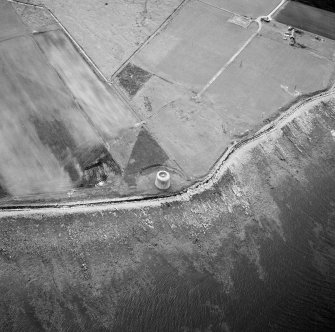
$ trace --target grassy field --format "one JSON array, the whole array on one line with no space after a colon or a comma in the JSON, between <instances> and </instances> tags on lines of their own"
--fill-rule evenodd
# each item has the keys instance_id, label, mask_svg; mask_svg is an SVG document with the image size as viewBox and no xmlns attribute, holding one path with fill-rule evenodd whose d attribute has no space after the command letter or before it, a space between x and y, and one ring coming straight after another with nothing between
<instances>
[{"instance_id":1,"label":"grassy field","mask_svg":"<svg viewBox=\"0 0 335 332\"><path fill-rule=\"evenodd\" d=\"M223 10L227 10L242 16L246 16L254 18L267 15L278 5L280 4L281 0L255 0L251 1L245 0L202 0L202 2L207 3L211 5L219 8Z\"/></svg>"},{"instance_id":2,"label":"grassy field","mask_svg":"<svg viewBox=\"0 0 335 332\"><path fill-rule=\"evenodd\" d=\"M141 52L137 54L133 60L136 64L149 71L165 78L171 81L184 85L195 90L199 90L216 72L241 46L257 29L256 24L252 24L246 29L229 22L231 14L214 8L198 1L190 1L183 9L180 13L162 33L148 44Z\"/></svg>"},{"instance_id":3,"label":"grassy field","mask_svg":"<svg viewBox=\"0 0 335 332\"><path fill-rule=\"evenodd\" d=\"M237 136L241 133L262 122L276 113L281 108L295 100L299 96L327 88L332 78L334 71L334 62L319 56L303 48L291 47L281 36L279 31L265 28L261 33L262 35L255 38L250 45L236 60L213 84L208 90L206 94L212 101L215 108L222 117L227 120L227 125L230 129L232 134Z\"/></svg>"},{"instance_id":4,"label":"grassy field","mask_svg":"<svg viewBox=\"0 0 335 332\"><path fill-rule=\"evenodd\" d=\"M99 67L106 77L110 77L122 64L162 23L178 6L183 0L146 1L148 0L127 1L123 0L113 1L109 0L103 1L81 0L26 0L26 2L45 5L51 10L79 43L93 60Z\"/></svg>"}]
</instances>

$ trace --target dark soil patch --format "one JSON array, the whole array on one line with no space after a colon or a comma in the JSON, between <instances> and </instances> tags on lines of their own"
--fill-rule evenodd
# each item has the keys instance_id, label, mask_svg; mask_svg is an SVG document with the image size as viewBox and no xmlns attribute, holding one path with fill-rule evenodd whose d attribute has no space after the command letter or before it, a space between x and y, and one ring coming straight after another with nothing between
<instances>
[{"instance_id":1,"label":"dark soil patch","mask_svg":"<svg viewBox=\"0 0 335 332\"><path fill-rule=\"evenodd\" d=\"M4 181L1 179L1 175L0 177L0 199L7 196L8 194L7 192L1 183L2 182Z\"/></svg>"},{"instance_id":2,"label":"dark soil patch","mask_svg":"<svg viewBox=\"0 0 335 332\"><path fill-rule=\"evenodd\" d=\"M335 12L335 1L333 0L292 0L294 1L302 3L308 5L318 8L333 12Z\"/></svg>"},{"instance_id":3,"label":"dark soil patch","mask_svg":"<svg viewBox=\"0 0 335 332\"><path fill-rule=\"evenodd\" d=\"M165 152L160 146L145 129L142 129L139 134L136 142L133 148L128 164L126 168L126 174L133 174L138 173L143 170L153 166L162 165L169 159Z\"/></svg>"},{"instance_id":4,"label":"dark soil patch","mask_svg":"<svg viewBox=\"0 0 335 332\"><path fill-rule=\"evenodd\" d=\"M296 1L290 1L276 16L276 20L281 23L305 30L321 36L335 40L335 15L334 11L328 11L321 9L317 6L313 7Z\"/></svg>"},{"instance_id":5,"label":"dark soil patch","mask_svg":"<svg viewBox=\"0 0 335 332\"><path fill-rule=\"evenodd\" d=\"M121 86L126 90L129 95L129 96L133 97L151 77L153 75L152 74L133 64L129 63L128 63L126 67L117 75L118 80Z\"/></svg>"},{"instance_id":6,"label":"dark soil patch","mask_svg":"<svg viewBox=\"0 0 335 332\"><path fill-rule=\"evenodd\" d=\"M79 171L80 167L77 167L78 161L75 161L75 157L73 151L76 151L76 146L75 142L70 133L63 122L55 119L51 121L47 121L39 117L34 116L30 119L35 128L37 134L39 138L43 145L48 146L56 158L63 166L70 176L71 180L75 183L80 180L81 175Z\"/></svg>"},{"instance_id":7,"label":"dark soil patch","mask_svg":"<svg viewBox=\"0 0 335 332\"><path fill-rule=\"evenodd\" d=\"M117 163L113 159L105 147L100 147L103 148L100 154L98 159L93 163L85 168L82 180L81 187L91 187L102 181L106 181L110 175L120 174L121 170Z\"/></svg>"},{"instance_id":8,"label":"dark soil patch","mask_svg":"<svg viewBox=\"0 0 335 332\"><path fill-rule=\"evenodd\" d=\"M31 119L34 125L39 138L44 145L48 146L57 159L68 173L72 181L76 186L87 187L93 186L101 181L105 181L110 173L117 174L121 173L120 167L114 160L106 148L103 144L91 147L78 147L71 134L65 124L59 120L47 121L35 117Z\"/></svg>"}]
</instances>

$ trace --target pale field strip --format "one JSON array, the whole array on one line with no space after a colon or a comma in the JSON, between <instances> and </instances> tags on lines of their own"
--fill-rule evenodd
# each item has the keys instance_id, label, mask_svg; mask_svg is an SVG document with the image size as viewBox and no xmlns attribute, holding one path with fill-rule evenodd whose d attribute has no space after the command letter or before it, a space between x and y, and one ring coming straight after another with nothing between
<instances>
[{"instance_id":1,"label":"pale field strip","mask_svg":"<svg viewBox=\"0 0 335 332\"><path fill-rule=\"evenodd\" d=\"M91 58L84 50L76 40L74 39L66 28L58 19L52 12L51 10L46 7L42 5L29 4L27 3L15 0L7 0L7 1L37 8L45 10L49 12L49 13L61 28L66 35L77 49L82 57L83 57L98 77L104 82L110 86L117 95L129 108L138 119L137 113L133 107L125 96L108 80L95 63Z\"/></svg>"}]
</instances>

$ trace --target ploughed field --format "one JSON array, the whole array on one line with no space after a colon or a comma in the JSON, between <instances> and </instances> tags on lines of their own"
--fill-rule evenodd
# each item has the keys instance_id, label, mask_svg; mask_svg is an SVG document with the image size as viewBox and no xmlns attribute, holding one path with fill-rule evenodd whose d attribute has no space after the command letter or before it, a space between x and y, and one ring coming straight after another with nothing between
<instances>
[{"instance_id":1,"label":"ploughed field","mask_svg":"<svg viewBox=\"0 0 335 332\"><path fill-rule=\"evenodd\" d=\"M293 0L293 1L308 5L314 7L329 11L334 12L335 12L335 4L333 0Z\"/></svg>"},{"instance_id":2,"label":"ploughed field","mask_svg":"<svg viewBox=\"0 0 335 332\"><path fill-rule=\"evenodd\" d=\"M335 39L335 4L332 0L332 5L328 2L321 3L321 1L317 2L305 1L289 1L280 12L276 16L276 20L282 23L293 26L297 28L305 30L331 39Z\"/></svg>"}]
</instances>

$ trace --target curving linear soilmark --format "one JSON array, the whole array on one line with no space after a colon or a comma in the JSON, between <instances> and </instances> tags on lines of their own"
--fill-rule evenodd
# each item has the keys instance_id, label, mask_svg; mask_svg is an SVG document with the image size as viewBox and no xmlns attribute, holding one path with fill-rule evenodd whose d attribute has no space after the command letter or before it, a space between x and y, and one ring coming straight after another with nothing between
<instances>
[{"instance_id":1,"label":"curving linear soilmark","mask_svg":"<svg viewBox=\"0 0 335 332\"><path fill-rule=\"evenodd\" d=\"M147 198L149 197L134 196L125 198L103 199L96 199L66 203L44 204L36 204L4 206L0 207L1 217L32 214L41 214L45 213L56 214L68 214L82 212L107 211L119 210L140 209L146 207L153 207L168 203L188 201L193 197L210 189L221 179L228 166L228 162L235 155L248 149L263 139L278 131L297 116L305 111L311 106L330 99L335 96L335 85L328 90L313 96L308 97L292 106L279 117L265 126L254 135L250 137L235 143L226 149L225 151L209 173L203 180L199 181L183 191L163 197L159 196Z\"/></svg>"}]
</instances>

